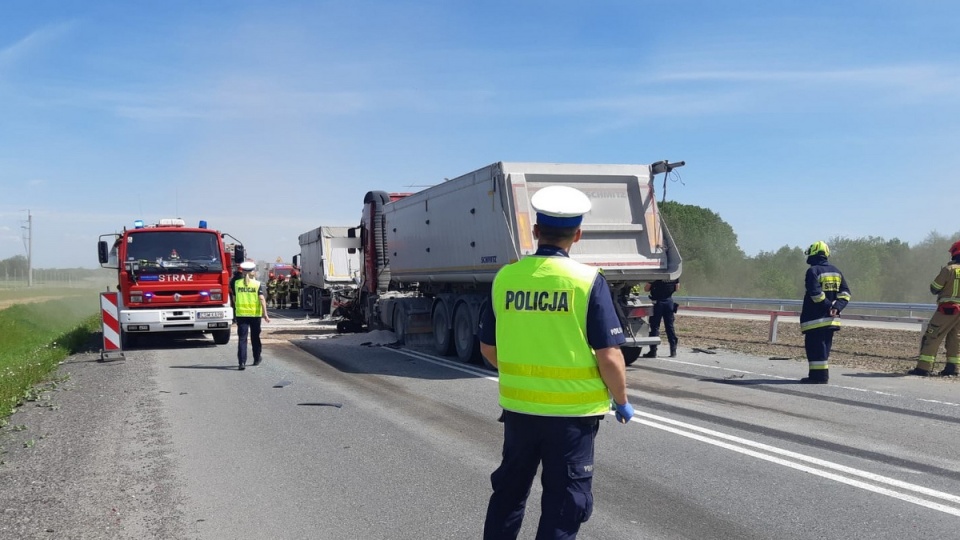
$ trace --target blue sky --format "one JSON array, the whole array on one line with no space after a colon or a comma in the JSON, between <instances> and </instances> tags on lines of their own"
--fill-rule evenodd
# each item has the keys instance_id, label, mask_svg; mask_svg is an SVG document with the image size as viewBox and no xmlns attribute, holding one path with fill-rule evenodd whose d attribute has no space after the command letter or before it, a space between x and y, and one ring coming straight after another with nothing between
<instances>
[{"instance_id":1,"label":"blue sky","mask_svg":"<svg viewBox=\"0 0 960 540\"><path fill-rule=\"evenodd\" d=\"M440 0L72 2L41 0L6 0L0 4L0 259L26 254L22 229L29 209L33 220L34 267L97 267L95 241L137 220L179 216L191 223L201 219L243 241L253 257L269 260L298 252L298 235L319 225L357 224L364 194L370 190L413 191L498 161L597 163L648 163L664 159L688 162L667 188L667 199L710 208L733 226L747 255L839 236L897 238L914 244L933 231L948 235L959 231L960 171L960 3L949 1L770 2L497 0L466 2Z\"/></svg>"}]
</instances>

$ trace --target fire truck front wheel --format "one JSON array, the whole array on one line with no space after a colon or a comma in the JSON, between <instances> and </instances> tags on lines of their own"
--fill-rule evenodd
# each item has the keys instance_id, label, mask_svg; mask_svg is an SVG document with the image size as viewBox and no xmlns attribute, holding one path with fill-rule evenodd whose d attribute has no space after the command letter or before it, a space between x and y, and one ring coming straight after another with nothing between
<instances>
[{"instance_id":1,"label":"fire truck front wheel","mask_svg":"<svg viewBox=\"0 0 960 540\"><path fill-rule=\"evenodd\" d=\"M219 345L223 345L228 343L230 339L231 333L229 328L225 330L217 330L212 332L213 338L215 343Z\"/></svg>"}]
</instances>

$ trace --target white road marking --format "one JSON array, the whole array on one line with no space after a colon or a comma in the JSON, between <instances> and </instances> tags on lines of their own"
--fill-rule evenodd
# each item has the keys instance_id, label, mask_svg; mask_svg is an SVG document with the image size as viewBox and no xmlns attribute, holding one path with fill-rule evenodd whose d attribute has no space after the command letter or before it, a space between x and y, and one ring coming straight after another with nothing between
<instances>
[{"instance_id":1,"label":"white road marking","mask_svg":"<svg viewBox=\"0 0 960 540\"><path fill-rule=\"evenodd\" d=\"M641 420L635 422L733 451L838 482L952 515L960 517L960 508L950 506L844 476L805 465L708 437L648 420ZM926 495L951 501L958 500L957 496L889 478L828 462L796 453L806 461L816 461L820 465L870 479L877 482L889 484ZM781 453L787 451L773 447L768 447Z\"/></svg>"},{"instance_id":2,"label":"white road marking","mask_svg":"<svg viewBox=\"0 0 960 540\"><path fill-rule=\"evenodd\" d=\"M654 428L824 478L937 511L960 517L960 508L916 496L903 491L916 493L928 497L960 505L960 496L948 493L832 462L747 439L637 410L631 422ZM491 375L489 371L427 354L405 349L396 349L398 353L496 382L498 377ZM784 377L680 361L670 360L670 362L781 379L788 379ZM881 392L874 393L895 396ZM863 389L849 388L858 391ZM850 476L865 479L859 480Z\"/></svg>"}]
</instances>

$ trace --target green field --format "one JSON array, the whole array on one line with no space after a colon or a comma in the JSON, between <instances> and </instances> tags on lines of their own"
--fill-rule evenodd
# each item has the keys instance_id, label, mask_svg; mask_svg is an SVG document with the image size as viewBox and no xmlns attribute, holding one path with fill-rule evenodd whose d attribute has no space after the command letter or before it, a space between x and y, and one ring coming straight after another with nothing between
<instances>
[{"instance_id":1,"label":"green field","mask_svg":"<svg viewBox=\"0 0 960 540\"><path fill-rule=\"evenodd\" d=\"M0 322L0 421L24 402L36 399L34 387L48 378L62 360L71 354L89 348L93 334L100 332L99 305L99 291L88 289L29 289L0 291Z\"/></svg>"}]
</instances>

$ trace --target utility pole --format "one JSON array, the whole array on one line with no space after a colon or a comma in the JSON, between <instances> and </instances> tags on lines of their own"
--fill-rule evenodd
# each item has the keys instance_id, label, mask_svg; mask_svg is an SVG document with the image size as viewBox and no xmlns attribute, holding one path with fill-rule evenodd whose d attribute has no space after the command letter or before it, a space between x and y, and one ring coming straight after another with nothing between
<instances>
[{"instance_id":1,"label":"utility pole","mask_svg":"<svg viewBox=\"0 0 960 540\"><path fill-rule=\"evenodd\" d=\"M32 271L32 216L28 208L28 218L26 227L22 227L26 230L27 264L27 284L28 288L33 286Z\"/></svg>"}]
</instances>

